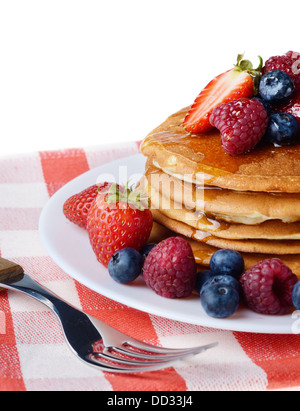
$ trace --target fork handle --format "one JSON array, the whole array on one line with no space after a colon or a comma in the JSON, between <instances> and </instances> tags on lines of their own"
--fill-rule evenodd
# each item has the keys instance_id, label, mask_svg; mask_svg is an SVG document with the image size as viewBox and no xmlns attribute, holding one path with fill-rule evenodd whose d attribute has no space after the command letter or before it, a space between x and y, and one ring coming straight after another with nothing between
<instances>
[{"instance_id":1,"label":"fork handle","mask_svg":"<svg viewBox=\"0 0 300 411\"><path fill-rule=\"evenodd\" d=\"M17 264L2 258L0 258L0 287L17 291L21 292L30 296L45 304L54 311L59 311L59 307L62 305L68 305L61 300L53 294L48 290L44 288L36 282L29 276L25 274L23 268Z\"/></svg>"},{"instance_id":2,"label":"fork handle","mask_svg":"<svg viewBox=\"0 0 300 411\"><path fill-rule=\"evenodd\" d=\"M18 277L24 274L24 271L22 267L17 264L7 260L3 258L0 258L0 283L5 282L16 279Z\"/></svg>"},{"instance_id":3,"label":"fork handle","mask_svg":"<svg viewBox=\"0 0 300 411\"><path fill-rule=\"evenodd\" d=\"M45 288L36 282L29 276L25 274L23 269L18 265L2 258L0 258L0 287L4 287L5 289L17 291L27 295L42 303L51 309L57 316L63 328L66 337L71 349L75 344L82 347L84 353L87 346L91 346L92 343L101 339L102 337L99 332L91 322L90 318L84 313L76 308L73 307ZM87 331L82 334L78 332L78 326L83 328Z\"/></svg>"},{"instance_id":4,"label":"fork handle","mask_svg":"<svg viewBox=\"0 0 300 411\"><path fill-rule=\"evenodd\" d=\"M0 287L7 289L15 290L28 295L32 297L46 305L56 313L59 314L62 309L70 308L70 309L78 311L62 300L50 291L43 287L32 279L31 277L24 273L23 268L17 264L2 258L0 258Z\"/></svg>"}]
</instances>

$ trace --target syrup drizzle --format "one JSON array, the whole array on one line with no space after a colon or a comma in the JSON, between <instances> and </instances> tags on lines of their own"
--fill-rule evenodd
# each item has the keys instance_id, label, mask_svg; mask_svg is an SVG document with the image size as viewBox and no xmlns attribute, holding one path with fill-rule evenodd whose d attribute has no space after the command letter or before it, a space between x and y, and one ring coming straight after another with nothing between
<instances>
[{"instance_id":1,"label":"syrup drizzle","mask_svg":"<svg viewBox=\"0 0 300 411\"><path fill-rule=\"evenodd\" d=\"M220 135L218 130L199 135L193 135L187 132L182 126L182 122L189 110L189 107L175 114L170 118L171 122L167 130L159 128L145 139L142 144L142 151L151 145L162 146L167 149L173 146L182 147L186 148L188 157L195 163L193 176L203 175L205 184L210 184L218 177L228 174L237 174L269 176L271 179L274 166L288 162L290 164L299 164L300 160L300 145L276 148L268 144L259 144L250 153L234 157L227 154L222 147ZM300 175L300 168L298 165L297 170L286 169L287 174L292 171L295 175ZM162 164L165 160L160 158L159 165L163 168L171 167L171 164ZM277 170L278 176L282 175L283 170Z\"/></svg>"}]
</instances>

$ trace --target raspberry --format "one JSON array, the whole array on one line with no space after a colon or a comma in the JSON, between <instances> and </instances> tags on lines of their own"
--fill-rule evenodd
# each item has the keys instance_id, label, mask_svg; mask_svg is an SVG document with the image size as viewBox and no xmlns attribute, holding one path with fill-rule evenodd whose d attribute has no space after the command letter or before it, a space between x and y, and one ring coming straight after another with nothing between
<instances>
[{"instance_id":1,"label":"raspberry","mask_svg":"<svg viewBox=\"0 0 300 411\"><path fill-rule=\"evenodd\" d=\"M266 61L265 66L263 70L263 75L271 71L279 70L283 71L290 76L293 80L295 84L296 90L300 91L300 53L290 51L284 55L280 56L276 56L272 57Z\"/></svg>"},{"instance_id":2,"label":"raspberry","mask_svg":"<svg viewBox=\"0 0 300 411\"><path fill-rule=\"evenodd\" d=\"M210 121L213 126L220 130L223 146L225 151L232 156L247 153L259 143L267 130L268 122L268 115L263 105L256 99L251 99L243 98L217 107L213 112Z\"/></svg>"},{"instance_id":3,"label":"raspberry","mask_svg":"<svg viewBox=\"0 0 300 411\"><path fill-rule=\"evenodd\" d=\"M276 259L268 259L261 262L245 273L241 278L241 283L246 304L252 310L261 314L276 315L285 314L289 312L293 306L292 295L294 287L298 280L296 275L279 259L275 258Z\"/></svg>"},{"instance_id":4,"label":"raspberry","mask_svg":"<svg viewBox=\"0 0 300 411\"><path fill-rule=\"evenodd\" d=\"M184 239L180 237L172 237L163 241L153 248L147 257L144 264L143 274L146 284L151 288L159 295L163 297L173 299L178 298L182 298L190 296L196 285L196 262L190 244Z\"/></svg>"}]
</instances>

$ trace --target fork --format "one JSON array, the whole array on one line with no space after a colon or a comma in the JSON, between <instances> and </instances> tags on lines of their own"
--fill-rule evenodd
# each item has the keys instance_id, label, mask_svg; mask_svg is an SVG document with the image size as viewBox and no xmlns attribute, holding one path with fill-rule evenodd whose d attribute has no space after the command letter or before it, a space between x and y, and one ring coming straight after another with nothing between
<instances>
[{"instance_id":1,"label":"fork","mask_svg":"<svg viewBox=\"0 0 300 411\"><path fill-rule=\"evenodd\" d=\"M21 266L0 257L0 287L25 294L41 302L53 311L59 319L67 343L72 352L82 361L103 371L118 373L135 373L153 371L173 366L178 362L206 351L217 346L217 343L184 349L162 348L132 338L101 321L83 312L68 304L50 291L43 287L26 274Z\"/></svg>"}]
</instances>

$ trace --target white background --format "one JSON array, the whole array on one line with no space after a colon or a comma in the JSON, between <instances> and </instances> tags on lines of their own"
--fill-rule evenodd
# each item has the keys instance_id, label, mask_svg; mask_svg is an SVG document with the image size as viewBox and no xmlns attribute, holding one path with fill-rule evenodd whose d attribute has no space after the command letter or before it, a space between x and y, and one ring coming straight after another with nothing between
<instances>
[{"instance_id":1,"label":"white background","mask_svg":"<svg viewBox=\"0 0 300 411\"><path fill-rule=\"evenodd\" d=\"M299 0L222 1L180 0L0 0L0 155L40 150L88 146L137 140L141 139L168 116L179 109L192 103L202 88L216 75L232 67L238 53L243 52L256 63L259 54L265 58L291 50L300 51Z\"/></svg>"}]
</instances>

